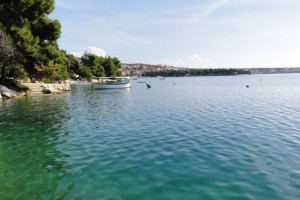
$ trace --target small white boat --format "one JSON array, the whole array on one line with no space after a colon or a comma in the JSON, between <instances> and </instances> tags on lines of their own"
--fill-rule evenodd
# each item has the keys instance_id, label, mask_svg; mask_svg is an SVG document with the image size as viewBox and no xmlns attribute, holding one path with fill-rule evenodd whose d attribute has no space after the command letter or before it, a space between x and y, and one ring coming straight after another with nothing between
<instances>
[{"instance_id":1,"label":"small white boat","mask_svg":"<svg viewBox=\"0 0 300 200\"><path fill-rule=\"evenodd\" d=\"M115 78L103 78L99 79L99 82L93 84L94 89L116 89L131 88L131 85L130 78L124 77L117 77Z\"/></svg>"}]
</instances>

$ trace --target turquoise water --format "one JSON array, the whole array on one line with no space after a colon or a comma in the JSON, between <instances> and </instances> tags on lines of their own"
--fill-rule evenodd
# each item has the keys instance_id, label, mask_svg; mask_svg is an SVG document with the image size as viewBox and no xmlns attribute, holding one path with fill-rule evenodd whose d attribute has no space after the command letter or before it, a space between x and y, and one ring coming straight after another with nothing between
<instances>
[{"instance_id":1,"label":"turquoise water","mask_svg":"<svg viewBox=\"0 0 300 200\"><path fill-rule=\"evenodd\" d=\"M0 102L0 199L92 199L127 200L141 199L145 200L222 199L300 199L300 75L267 75L220 77L169 78L162 80L156 78L146 79L153 88L147 89L145 84L134 82L132 89L96 91L89 85L72 85L73 91L67 94L34 97Z\"/></svg>"}]
</instances>

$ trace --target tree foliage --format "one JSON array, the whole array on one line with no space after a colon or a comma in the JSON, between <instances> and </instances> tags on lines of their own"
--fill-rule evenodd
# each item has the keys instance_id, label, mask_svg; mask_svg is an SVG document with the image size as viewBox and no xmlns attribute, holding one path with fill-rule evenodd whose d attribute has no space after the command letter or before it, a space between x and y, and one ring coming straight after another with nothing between
<instances>
[{"instance_id":1,"label":"tree foliage","mask_svg":"<svg viewBox=\"0 0 300 200\"><path fill-rule=\"evenodd\" d=\"M18 69L25 72L21 74L40 79L56 76L60 76L62 78L68 78L67 69L67 65L65 57L66 53L60 50L57 44L57 40L60 36L61 32L61 26L58 20L52 20L47 16L54 10L54 0L2 0L0 3L0 16L1 32L5 34L11 41L11 45L17 54L9 57L9 62L5 61L0 62L2 71L8 71L8 62L22 67L16 68L15 66L15 72ZM5 73L2 73L2 78Z\"/></svg>"},{"instance_id":2,"label":"tree foliage","mask_svg":"<svg viewBox=\"0 0 300 200\"><path fill-rule=\"evenodd\" d=\"M246 70L236 69L227 69L223 68L219 69L190 69L186 68L188 69L172 70L152 71L143 73L143 76L148 76L152 77L157 76L174 77L191 76L219 76L230 75L247 74L251 74L250 72Z\"/></svg>"},{"instance_id":3,"label":"tree foliage","mask_svg":"<svg viewBox=\"0 0 300 200\"><path fill-rule=\"evenodd\" d=\"M101 57L94 54L85 53L81 58L76 58L72 55L67 55L67 56L69 63L69 70L70 74L77 74L90 80L94 77L112 77L121 76L120 67L121 69L121 63L118 58L114 57Z\"/></svg>"},{"instance_id":4,"label":"tree foliage","mask_svg":"<svg viewBox=\"0 0 300 200\"><path fill-rule=\"evenodd\" d=\"M67 55L65 51L59 49L57 42L61 34L61 25L58 20L50 19L49 14L54 10L54 0L0 0L0 71L1 79L5 80L6 75L12 76L16 78L24 78L28 77L46 81L67 79L71 75L77 74L90 80L94 77L115 76L120 76L121 63L117 58L107 57L100 57L93 54L85 54L79 59L71 55Z\"/></svg>"},{"instance_id":5,"label":"tree foliage","mask_svg":"<svg viewBox=\"0 0 300 200\"><path fill-rule=\"evenodd\" d=\"M10 65L9 61L13 59L16 53L16 51L12 43L12 41L11 39L6 33L3 26L0 26L0 65L1 69L0 73L1 77L0 81L2 82L4 79L6 75L8 66Z\"/></svg>"}]
</instances>

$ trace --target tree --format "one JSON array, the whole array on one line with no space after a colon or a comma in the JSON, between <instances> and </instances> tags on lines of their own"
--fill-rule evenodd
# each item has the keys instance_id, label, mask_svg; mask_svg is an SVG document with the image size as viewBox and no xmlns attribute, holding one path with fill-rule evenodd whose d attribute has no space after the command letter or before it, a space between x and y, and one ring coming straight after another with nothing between
<instances>
[{"instance_id":1,"label":"tree","mask_svg":"<svg viewBox=\"0 0 300 200\"><path fill-rule=\"evenodd\" d=\"M72 76L75 74L79 74L80 73L80 69L82 66L81 62L80 64L80 59L75 57L75 56L71 54L67 54L66 57L68 69L69 74Z\"/></svg>"},{"instance_id":2,"label":"tree","mask_svg":"<svg viewBox=\"0 0 300 200\"><path fill-rule=\"evenodd\" d=\"M250 72L246 70L236 69L182 69L178 70L172 70L152 71L146 72L142 75L145 76L152 76L150 77L157 76L168 76L173 77L190 75L193 76L218 76L223 75L221 76L228 75L247 74L251 74Z\"/></svg>"},{"instance_id":3,"label":"tree","mask_svg":"<svg viewBox=\"0 0 300 200\"><path fill-rule=\"evenodd\" d=\"M82 65L88 68L90 68L89 69L93 75L94 76L99 77L103 77L105 76L105 72L103 66L103 61L105 58L98 56L94 54L91 54L85 53L81 58Z\"/></svg>"},{"instance_id":4,"label":"tree","mask_svg":"<svg viewBox=\"0 0 300 200\"><path fill-rule=\"evenodd\" d=\"M93 74L89 67L84 66L84 68L83 66L80 70L80 75L86 78L87 78L88 81L91 81L93 78Z\"/></svg>"},{"instance_id":5,"label":"tree","mask_svg":"<svg viewBox=\"0 0 300 200\"><path fill-rule=\"evenodd\" d=\"M47 78L58 75L64 78L68 77L66 73L67 69L67 63L65 57L66 53L60 50L57 44L57 40L60 36L61 32L61 26L58 20L52 20L47 16L54 10L54 0L2 0L0 3L0 23L2 24L5 34L11 38L11 44L18 53L18 56L8 58L21 66L28 72L29 76L39 78L44 78L41 76L47 74ZM2 66L2 71L8 69ZM50 72L55 73L50 75ZM7 73L2 73L2 76Z\"/></svg>"},{"instance_id":6,"label":"tree","mask_svg":"<svg viewBox=\"0 0 300 200\"><path fill-rule=\"evenodd\" d=\"M116 76L121 76L122 74L120 70L122 66L120 60L118 58L114 57L113 60L115 66Z\"/></svg>"},{"instance_id":7,"label":"tree","mask_svg":"<svg viewBox=\"0 0 300 200\"><path fill-rule=\"evenodd\" d=\"M94 54L89 53L85 53L81 58L76 58L72 55L67 55L69 73L74 74L78 74L83 77L85 77L89 79L88 77L92 78L95 77L112 77L121 76L121 71L119 70L121 67L121 63L118 58L104 57L98 56Z\"/></svg>"},{"instance_id":8,"label":"tree","mask_svg":"<svg viewBox=\"0 0 300 200\"><path fill-rule=\"evenodd\" d=\"M1 69L0 73L1 75L0 82L3 82L6 76L7 71L7 67L10 65L9 61L14 59L15 53L15 49L13 45L12 44L11 38L7 35L3 29L4 29L1 25L0 27L0 65Z\"/></svg>"},{"instance_id":9,"label":"tree","mask_svg":"<svg viewBox=\"0 0 300 200\"><path fill-rule=\"evenodd\" d=\"M120 67L121 69L121 64L119 60L116 58L114 58L108 57L103 64L105 71L107 77L114 77L119 76L122 74L119 71Z\"/></svg>"}]
</instances>

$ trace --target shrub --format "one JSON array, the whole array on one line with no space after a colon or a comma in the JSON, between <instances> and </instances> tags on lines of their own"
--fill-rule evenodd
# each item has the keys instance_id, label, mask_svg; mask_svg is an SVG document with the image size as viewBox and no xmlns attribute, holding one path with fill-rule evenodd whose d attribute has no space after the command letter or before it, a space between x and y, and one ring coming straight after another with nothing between
<instances>
[{"instance_id":1,"label":"shrub","mask_svg":"<svg viewBox=\"0 0 300 200\"><path fill-rule=\"evenodd\" d=\"M3 82L3 86L4 85L8 88L15 91L20 92L24 92L29 91L29 88L27 86L23 85L17 81L18 80L6 78Z\"/></svg>"}]
</instances>

